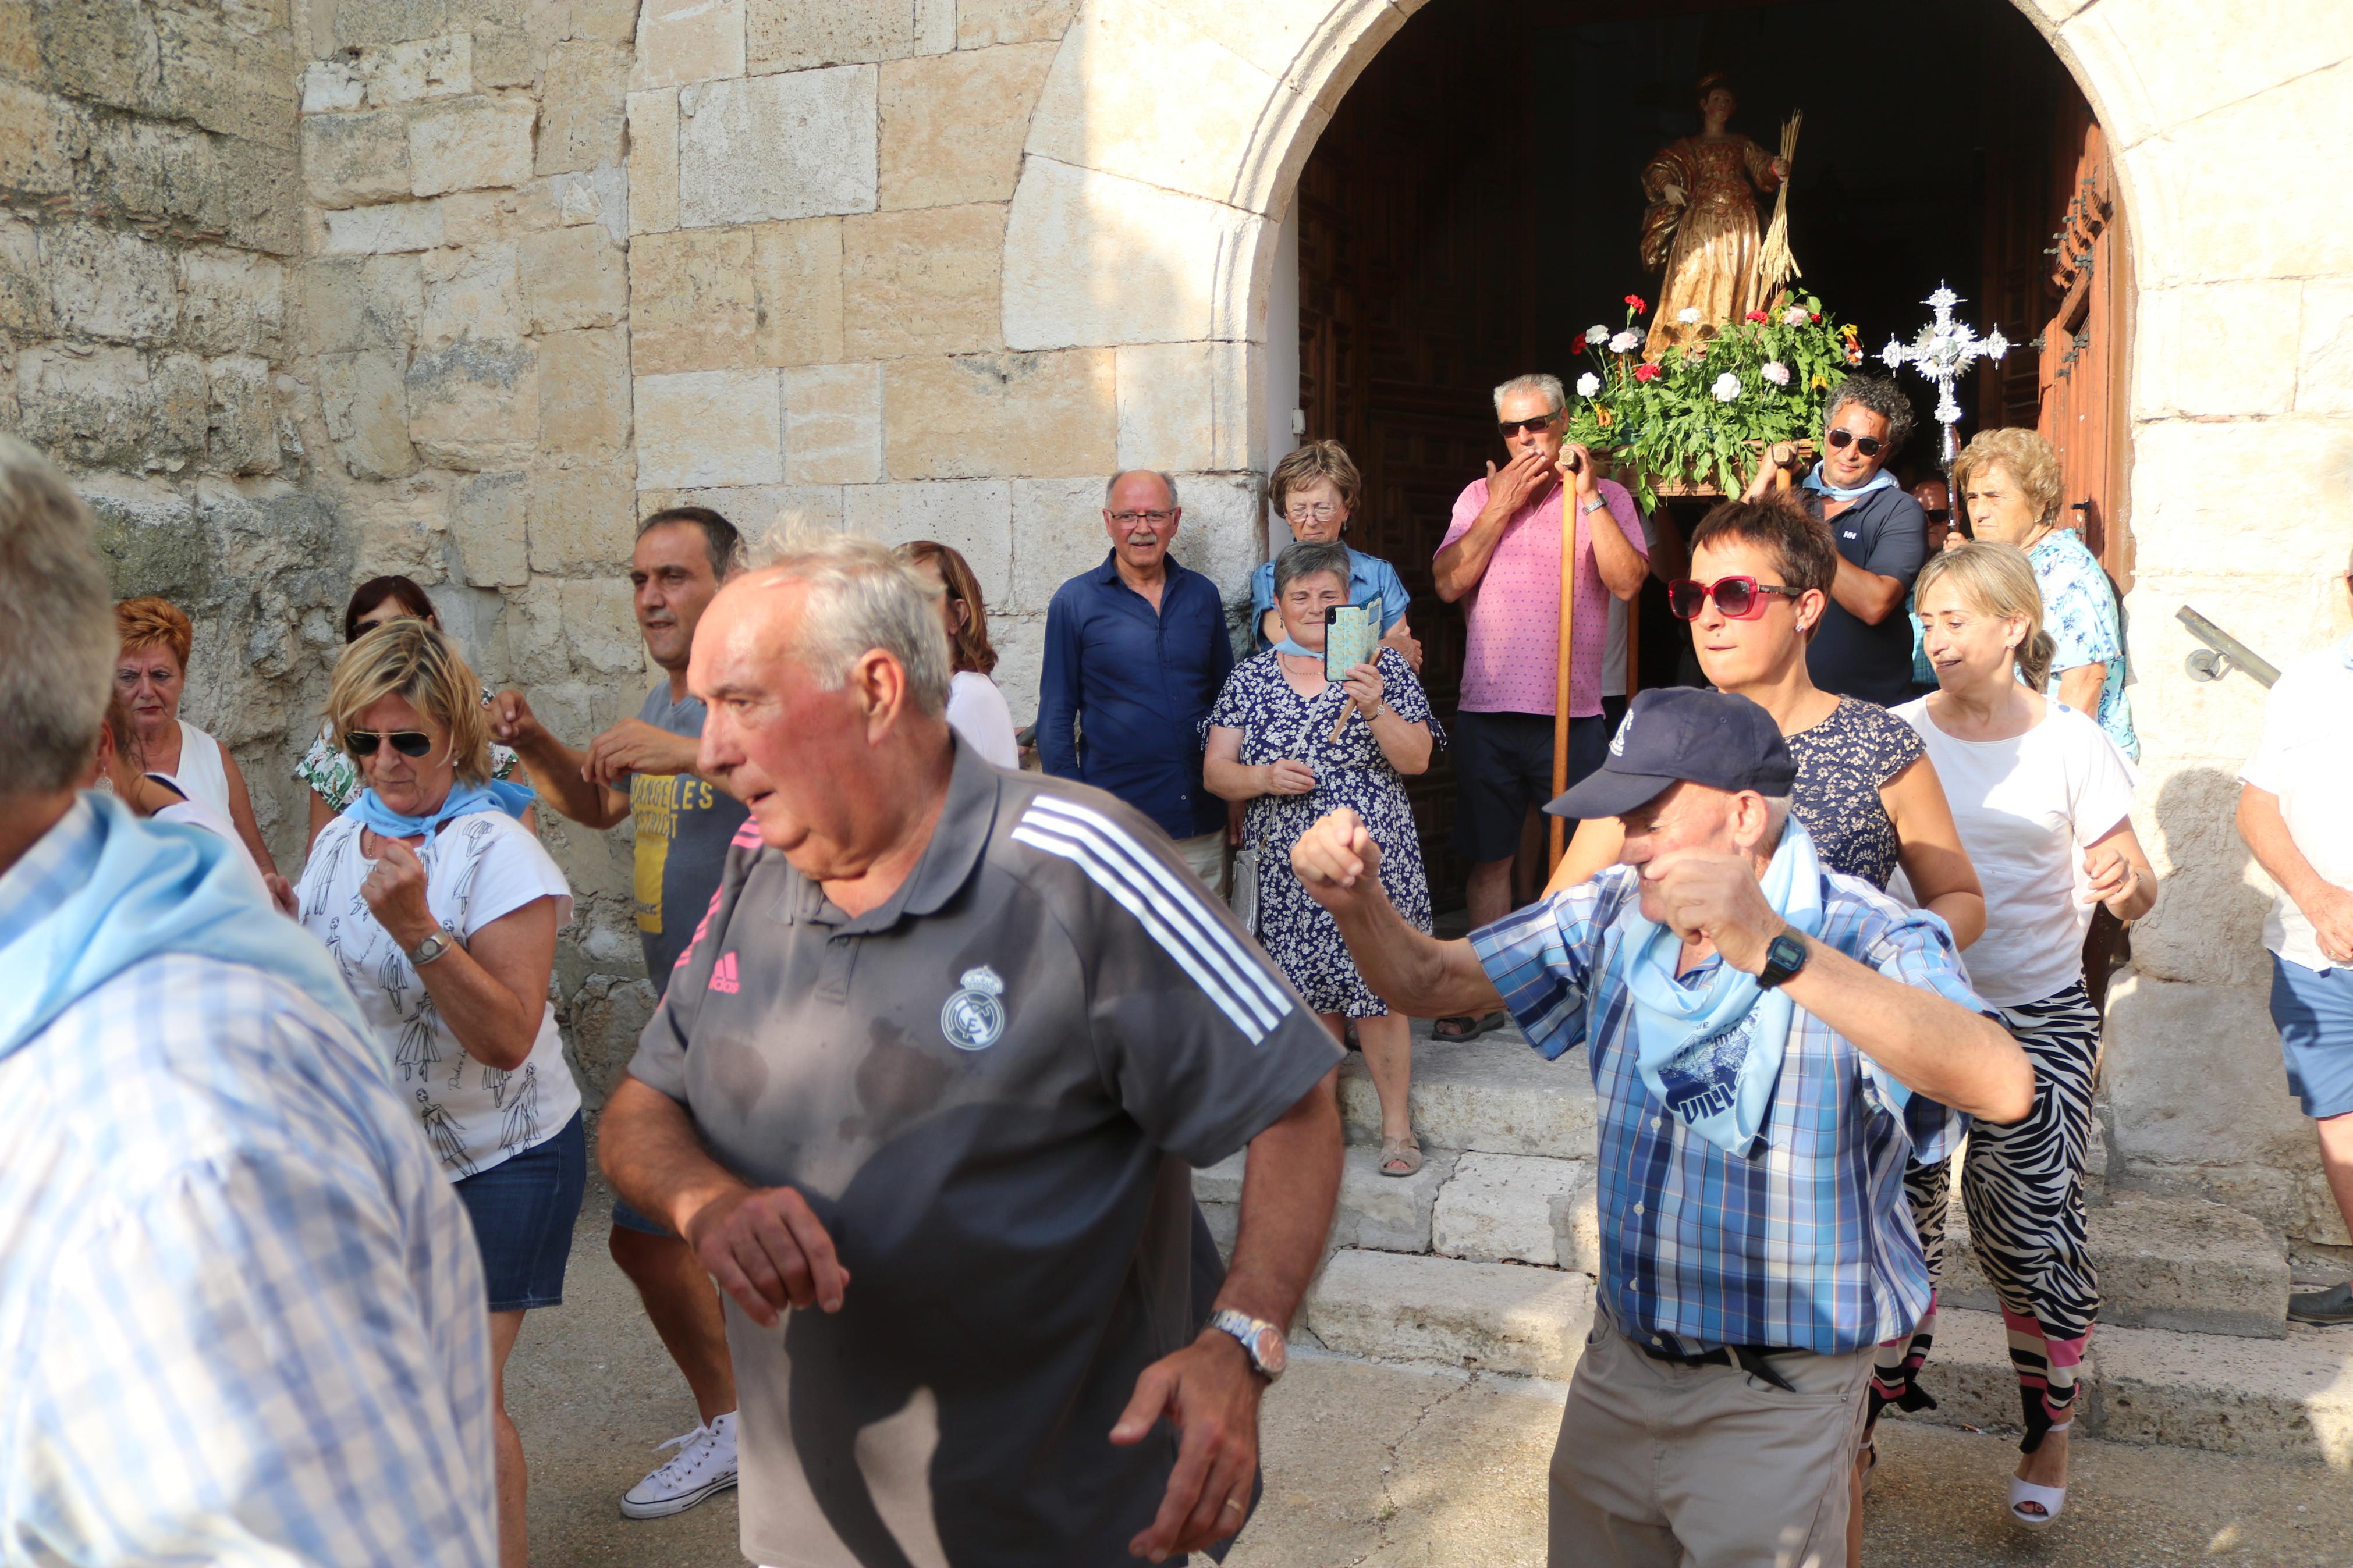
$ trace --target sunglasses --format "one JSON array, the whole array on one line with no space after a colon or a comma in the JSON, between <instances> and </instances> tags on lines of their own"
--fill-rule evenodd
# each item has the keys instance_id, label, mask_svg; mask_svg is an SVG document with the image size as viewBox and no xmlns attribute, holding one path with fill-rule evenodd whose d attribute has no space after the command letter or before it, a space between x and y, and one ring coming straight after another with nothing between
<instances>
[{"instance_id":1,"label":"sunglasses","mask_svg":"<svg viewBox=\"0 0 2353 1568\"><path fill-rule=\"evenodd\" d=\"M380 742L388 741L398 754L414 759L424 757L432 748L432 740L427 733L411 731L382 731L354 730L344 732L343 745L353 756L364 758L376 754Z\"/></svg>"},{"instance_id":2,"label":"sunglasses","mask_svg":"<svg viewBox=\"0 0 2353 1568\"><path fill-rule=\"evenodd\" d=\"M1828 442L1833 448L1843 448L1852 443L1864 457L1875 457L1881 452L1883 443L1877 437L1860 437L1843 428L1833 428L1828 434Z\"/></svg>"},{"instance_id":3,"label":"sunglasses","mask_svg":"<svg viewBox=\"0 0 2353 1568\"><path fill-rule=\"evenodd\" d=\"M1782 585L1764 584L1748 575L1732 575L1708 584L1684 578L1668 584L1668 605L1673 616L1685 620L1697 619L1708 600L1713 598L1719 611L1728 619L1749 620L1760 617L1764 611L1766 595L1778 595L1794 601L1801 596L1800 592Z\"/></svg>"},{"instance_id":4,"label":"sunglasses","mask_svg":"<svg viewBox=\"0 0 2353 1568\"><path fill-rule=\"evenodd\" d=\"M1524 432L1540 432L1549 428L1560 416L1556 412L1531 419L1498 421L1498 430L1503 438L1509 439Z\"/></svg>"}]
</instances>

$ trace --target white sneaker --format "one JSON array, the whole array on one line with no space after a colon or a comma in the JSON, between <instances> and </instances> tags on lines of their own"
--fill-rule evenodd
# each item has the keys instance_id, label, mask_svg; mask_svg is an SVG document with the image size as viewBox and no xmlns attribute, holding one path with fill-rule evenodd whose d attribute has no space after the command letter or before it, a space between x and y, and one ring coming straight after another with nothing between
<instances>
[{"instance_id":1,"label":"white sneaker","mask_svg":"<svg viewBox=\"0 0 2353 1568\"><path fill-rule=\"evenodd\" d=\"M661 1444L659 1447L681 1450L634 1486L622 1499L621 1510L626 1519L651 1520L684 1511L718 1492L738 1484L736 1413L732 1411L713 1418L711 1424Z\"/></svg>"}]
</instances>

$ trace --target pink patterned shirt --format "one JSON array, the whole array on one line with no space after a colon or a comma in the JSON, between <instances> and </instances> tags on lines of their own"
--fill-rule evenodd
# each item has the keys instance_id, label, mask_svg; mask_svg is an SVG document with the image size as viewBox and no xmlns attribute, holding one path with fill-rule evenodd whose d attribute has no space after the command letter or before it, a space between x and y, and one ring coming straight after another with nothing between
<instances>
[{"instance_id":1,"label":"pink patterned shirt","mask_svg":"<svg viewBox=\"0 0 2353 1568\"><path fill-rule=\"evenodd\" d=\"M1524 508L1508 521L1481 582L1464 600L1467 637L1459 709L1463 711L1554 714L1564 488L1556 482L1534 509ZM1601 674L1608 638L1609 595L1593 562L1590 529L1602 517L1599 511L1577 521L1576 595L1571 678L1571 717L1590 717L1601 712ZM1637 552L1647 557L1647 542L1631 495L1613 480L1596 481L1609 513ZM1489 484L1482 479L1472 481L1458 498L1440 551L1466 534L1486 502Z\"/></svg>"}]
</instances>

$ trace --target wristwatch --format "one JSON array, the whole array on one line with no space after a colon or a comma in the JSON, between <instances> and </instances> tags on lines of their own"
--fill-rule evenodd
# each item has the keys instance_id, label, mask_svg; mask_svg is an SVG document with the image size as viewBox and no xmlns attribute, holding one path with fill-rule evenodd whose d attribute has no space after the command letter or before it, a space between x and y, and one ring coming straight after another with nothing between
<instances>
[{"instance_id":1,"label":"wristwatch","mask_svg":"<svg viewBox=\"0 0 2353 1568\"><path fill-rule=\"evenodd\" d=\"M1606 498L1598 493L1588 501L1582 503L1579 508L1579 516L1589 516L1606 507L1608 503Z\"/></svg>"},{"instance_id":2,"label":"wristwatch","mask_svg":"<svg viewBox=\"0 0 2353 1568\"><path fill-rule=\"evenodd\" d=\"M1777 988L1799 973L1808 961L1809 953L1804 939L1792 928L1785 926L1784 930L1773 938L1767 948L1766 961L1757 976L1758 984L1763 988Z\"/></svg>"},{"instance_id":3,"label":"wristwatch","mask_svg":"<svg viewBox=\"0 0 2353 1568\"><path fill-rule=\"evenodd\" d=\"M444 955L454 944L444 931L436 931L414 948L406 951L406 955L413 969L420 969Z\"/></svg>"},{"instance_id":4,"label":"wristwatch","mask_svg":"<svg viewBox=\"0 0 2353 1568\"><path fill-rule=\"evenodd\" d=\"M1214 1312L1208 1325L1229 1334L1239 1342L1256 1371L1271 1384L1281 1376L1287 1363L1287 1345L1282 1331L1274 1324L1232 1310L1221 1310Z\"/></svg>"}]
</instances>

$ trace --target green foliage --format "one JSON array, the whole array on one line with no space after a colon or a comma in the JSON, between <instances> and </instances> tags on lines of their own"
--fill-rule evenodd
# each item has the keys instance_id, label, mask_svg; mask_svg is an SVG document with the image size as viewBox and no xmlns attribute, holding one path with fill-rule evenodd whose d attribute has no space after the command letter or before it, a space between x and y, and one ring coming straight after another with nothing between
<instances>
[{"instance_id":1,"label":"green foliage","mask_svg":"<svg viewBox=\"0 0 2353 1568\"><path fill-rule=\"evenodd\" d=\"M1741 490L1744 468L1753 469L1758 453L1772 444L1818 436L1829 393L1862 358L1853 326L1833 328L1818 298L1788 295L1771 314L1701 329L1702 341L1654 364L1642 359L1640 341L1625 352L1611 353L1609 342L1624 342L1647 306L1629 295L1625 331L1613 340L1585 342L1595 369L1570 396L1566 437L1618 464L1645 510L1655 508L1661 484L1712 482L1728 496ZM1787 374L1783 383L1767 374L1768 365Z\"/></svg>"}]
</instances>

